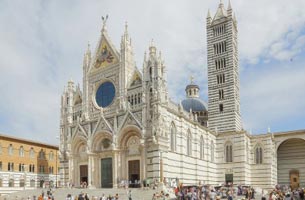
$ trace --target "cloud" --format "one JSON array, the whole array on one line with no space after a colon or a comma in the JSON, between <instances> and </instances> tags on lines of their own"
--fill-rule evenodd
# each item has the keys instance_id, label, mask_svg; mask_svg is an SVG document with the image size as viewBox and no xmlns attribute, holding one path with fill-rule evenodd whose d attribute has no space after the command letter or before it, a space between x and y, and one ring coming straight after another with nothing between
<instances>
[{"instance_id":1,"label":"cloud","mask_svg":"<svg viewBox=\"0 0 305 200\"><path fill-rule=\"evenodd\" d=\"M101 16L109 15L107 26L109 35L116 47L120 48L120 39L124 29L125 21L128 21L129 31L132 41L136 58L137 67L141 69L143 60L144 51L147 51L150 40L154 38L157 48L161 51L167 67L169 92L172 99L178 102L185 96L185 87L189 82L190 75L195 75L195 81L201 86L201 96L207 101L207 75L205 17L209 8L214 15L218 5L217 1L205 1L195 0L191 2L182 0L156 1L106 1L76 1L72 3L68 1L28 1L24 2L0 1L0 23L6 25L0 27L0 51L1 55L0 66L1 73L0 86L0 127L2 132L54 144L58 142L53 135L59 135L59 128L60 96L66 83L71 77L77 82L82 82L82 59L89 40L93 51L100 36L101 22ZM261 123L256 122L254 118L248 117L254 108L262 106L263 102L255 99L251 90L255 91L260 98L268 93L252 87L249 83L261 82L262 86L266 83L272 96L278 96L283 92L276 88L278 82L268 82L274 73L278 78L286 73L284 81L291 85L286 91L291 91L293 76L289 70L298 62L298 69L302 70L303 60L297 61L298 56L304 55L304 30L305 14L303 10L305 4L304 0L294 0L288 3L283 0L257 1L232 0L232 6L237 16L239 33L239 49L242 73L241 88L244 121L247 127L263 127L264 115L260 113ZM289 97L285 96L281 101L273 104L275 111L284 106L294 108L295 99L299 98L297 94L291 93ZM276 126L285 119L300 116L300 110L293 112L285 111L285 117L269 116L271 126ZM293 63L287 63L291 58L296 59ZM293 85L296 89L301 89L299 84ZM278 70L275 63L282 67ZM293 73L297 75L303 71ZM264 73L259 73L262 68ZM293 102L288 100L293 97Z\"/></svg>"},{"instance_id":2,"label":"cloud","mask_svg":"<svg viewBox=\"0 0 305 200\"><path fill-rule=\"evenodd\" d=\"M304 73L305 75L304 59L296 59L293 63L293 68L289 67L292 63L291 61L274 65L265 65L263 69L258 71L250 70L243 74L241 88L242 92L241 101L244 124L246 129L248 130L252 129L254 133L259 133L266 132L269 125L275 131L286 131L292 128L297 129L304 128L304 124L300 123L294 126L294 128L289 126L291 121L295 120L305 118L304 109L305 111L305 104L302 102L305 97L305 91L303 88L305 84Z\"/></svg>"}]
</instances>

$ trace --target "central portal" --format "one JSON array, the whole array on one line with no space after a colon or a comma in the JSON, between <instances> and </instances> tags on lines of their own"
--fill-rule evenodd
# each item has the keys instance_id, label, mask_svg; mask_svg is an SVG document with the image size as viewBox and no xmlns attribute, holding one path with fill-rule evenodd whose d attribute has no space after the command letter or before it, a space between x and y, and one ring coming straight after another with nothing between
<instances>
[{"instance_id":1,"label":"central portal","mask_svg":"<svg viewBox=\"0 0 305 200\"><path fill-rule=\"evenodd\" d=\"M128 161L128 170L129 180L131 184L129 184L129 187L140 187L140 160L130 160L132 161Z\"/></svg>"},{"instance_id":2,"label":"central portal","mask_svg":"<svg viewBox=\"0 0 305 200\"><path fill-rule=\"evenodd\" d=\"M104 188L112 188L113 186L112 168L112 158L103 158L105 159L101 159L101 187Z\"/></svg>"}]
</instances>

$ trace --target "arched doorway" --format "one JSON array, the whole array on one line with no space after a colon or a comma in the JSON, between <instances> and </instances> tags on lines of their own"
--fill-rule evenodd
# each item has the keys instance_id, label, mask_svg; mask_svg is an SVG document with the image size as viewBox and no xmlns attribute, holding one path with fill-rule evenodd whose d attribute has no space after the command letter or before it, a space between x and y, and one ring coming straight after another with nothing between
<instances>
[{"instance_id":1,"label":"arched doorway","mask_svg":"<svg viewBox=\"0 0 305 200\"><path fill-rule=\"evenodd\" d=\"M122 165L120 173L121 181L126 181L129 185L129 187L140 187L140 183L146 178L144 173L145 169L145 162L143 158L143 152L145 151L142 144L142 139L141 141L142 136L140 131L137 127L133 126L127 126L121 133L119 137L120 150L120 158Z\"/></svg>"},{"instance_id":2,"label":"arched doorway","mask_svg":"<svg viewBox=\"0 0 305 200\"><path fill-rule=\"evenodd\" d=\"M305 140L301 139L294 138L286 140L282 142L278 148L277 153L277 174L278 184L291 186L292 188L303 187L305 186Z\"/></svg>"}]
</instances>

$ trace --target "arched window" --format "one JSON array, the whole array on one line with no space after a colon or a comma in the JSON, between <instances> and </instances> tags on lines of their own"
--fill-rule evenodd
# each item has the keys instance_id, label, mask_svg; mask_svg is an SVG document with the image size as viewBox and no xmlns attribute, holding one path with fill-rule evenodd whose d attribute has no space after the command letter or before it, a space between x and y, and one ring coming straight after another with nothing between
<instances>
[{"instance_id":1,"label":"arched window","mask_svg":"<svg viewBox=\"0 0 305 200\"><path fill-rule=\"evenodd\" d=\"M13 147L11 143L8 148L8 153L9 155L13 155Z\"/></svg>"},{"instance_id":2,"label":"arched window","mask_svg":"<svg viewBox=\"0 0 305 200\"><path fill-rule=\"evenodd\" d=\"M214 162L214 143L215 142L211 141L211 161Z\"/></svg>"},{"instance_id":3,"label":"arched window","mask_svg":"<svg viewBox=\"0 0 305 200\"><path fill-rule=\"evenodd\" d=\"M14 163L9 162L8 165L8 171L14 171Z\"/></svg>"},{"instance_id":4,"label":"arched window","mask_svg":"<svg viewBox=\"0 0 305 200\"><path fill-rule=\"evenodd\" d=\"M52 161L54 160L54 154L52 150L49 154L49 160Z\"/></svg>"},{"instance_id":5,"label":"arched window","mask_svg":"<svg viewBox=\"0 0 305 200\"><path fill-rule=\"evenodd\" d=\"M24 179L20 179L19 186L20 187L24 187L25 185L25 180Z\"/></svg>"},{"instance_id":6,"label":"arched window","mask_svg":"<svg viewBox=\"0 0 305 200\"><path fill-rule=\"evenodd\" d=\"M33 180L30 180L30 187L35 187L35 180L31 179Z\"/></svg>"},{"instance_id":7,"label":"arched window","mask_svg":"<svg viewBox=\"0 0 305 200\"><path fill-rule=\"evenodd\" d=\"M30 151L29 155L30 153L30 158L34 158L35 156L34 150L32 146L30 150Z\"/></svg>"},{"instance_id":8,"label":"arched window","mask_svg":"<svg viewBox=\"0 0 305 200\"><path fill-rule=\"evenodd\" d=\"M41 148L41 151L39 153L39 159L44 159L45 158L43 150Z\"/></svg>"},{"instance_id":9,"label":"arched window","mask_svg":"<svg viewBox=\"0 0 305 200\"><path fill-rule=\"evenodd\" d=\"M23 146L20 146L19 152L19 156L22 157L24 157L24 150Z\"/></svg>"},{"instance_id":10,"label":"arched window","mask_svg":"<svg viewBox=\"0 0 305 200\"><path fill-rule=\"evenodd\" d=\"M9 179L9 187L14 187L14 179Z\"/></svg>"},{"instance_id":11,"label":"arched window","mask_svg":"<svg viewBox=\"0 0 305 200\"><path fill-rule=\"evenodd\" d=\"M263 152L262 147L258 146L257 145L255 152L255 160L256 164L262 164L263 162Z\"/></svg>"},{"instance_id":12,"label":"arched window","mask_svg":"<svg viewBox=\"0 0 305 200\"><path fill-rule=\"evenodd\" d=\"M149 70L149 75L151 81L152 79L152 67L150 67Z\"/></svg>"},{"instance_id":13,"label":"arched window","mask_svg":"<svg viewBox=\"0 0 305 200\"><path fill-rule=\"evenodd\" d=\"M187 155L191 156L192 154L192 141L191 134L188 130L187 141Z\"/></svg>"},{"instance_id":14,"label":"arched window","mask_svg":"<svg viewBox=\"0 0 305 200\"><path fill-rule=\"evenodd\" d=\"M233 156L232 147L232 143L227 143L225 146L225 161L228 162L233 162Z\"/></svg>"},{"instance_id":15,"label":"arched window","mask_svg":"<svg viewBox=\"0 0 305 200\"><path fill-rule=\"evenodd\" d=\"M176 128L174 124L172 124L171 127L171 135L170 133L171 137L170 140L171 138L171 151L176 151Z\"/></svg>"},{"instance_id":16,"label":"arched window","mask_svg":"<svg viewBox=\"0 0 305 200\"><path fill-rule=\"evenodd\" d=\"M204 141L203 136L201 136L200 141L200 159L204 159Z\"/></svg>"}]
</instances>

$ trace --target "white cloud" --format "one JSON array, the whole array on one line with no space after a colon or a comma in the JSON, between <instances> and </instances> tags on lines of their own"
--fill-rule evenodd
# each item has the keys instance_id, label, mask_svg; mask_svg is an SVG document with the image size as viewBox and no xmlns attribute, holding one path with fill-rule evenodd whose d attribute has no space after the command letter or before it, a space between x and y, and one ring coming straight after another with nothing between
<instances>
[{"instance_id":1,"label":"white cloud","mask_svg":"<svg viewBox=\"0 0 305 200\"><path fill-rule=\"evenodd\" d=\"M247 130L252 129L255 133L266 132L268 126L273 127L274 131L281 131L278 127L285 127L285 124L289 126L288 122L294 119L305 118L304 112L305 108L304 100L305 96L305 91L303 88L305 84L304 74L305 75L304 59L277 65L269 66L262 66L267 67L256 71L251 71L245 72L242 78L242 83L241 87L242 93L241 99L243 118L246 131ZM297 128L304 128L304 124L299 124ZM267 69L271 67L271 70Z\"/></svg>"},{"instance_id":2,"label":"white cloud","mask_svg":"<svg viewBox=\"0 0 305 200\"><path fill-rule=\"evenodd\" d=\"M59 105L60 95L67 80L71 77L80 83L82 79L82 62L83 54L89 41L94 49L100 34L101 24L101 16L109 13L108 28L109 34L115 46L119 47L120 37L123 32L125 20L129 22L129 33L132 38L138 68L142 68L142 64L144 52L148 47L150 40L154 38L157 48L161 50L167 67L170 96L177 101L184 97L184 89L191 74L195 75L195 79L200 85L205 99L207 95L206 50L205 18L208 8L214 15L218 5L218 1L173 1L121 1L76 1L72 3L68 1L28 1L24 2L4 1L0 2L0 23L4 25L0 27L0 51L1 55L0 66L1 73L0 86L1 97L0 102L0 119L6 119L0 122L1 131L18 136L25 136L30 139L35 139L47 142L56 143L54 135L59 134ZM269 64L277 60L282 61L299 55L304 52L304 31L305 14L302 10L305 6L305 0L294 0L290 2L274 0L267 1L263 0L252 1L232 0L232 6L237 16L239 33L239 49L243 72L241 76L249 76L249 70L261 70L258 66L253 64L262 61ZM259 107L261 102L248 97L252 95L247 80L241 82L243 99L253 106ZM266 70L261 76L276 73L283 74L274 67L265 66ZM257 78L263 83L267 82L270 90L279 83L270 83L257 74ZM260 127L263 125L253 122L253 118L245 117L246 124ZM287 78L283 80L291 83L290 66L280 65L287 70ZM287 97L283 97L285 106L294 107ZM298 116L297 111L287 115L287 117ZM274 90L273 96L277 96L282 91ZM253 108L249 107L243 111L247 113ZM258 95L263 95L260 90L255 89ZM278 101L274 106L282 107ZM299 84L294 86L300 89Z\"/></svg>"}]
</instances>

